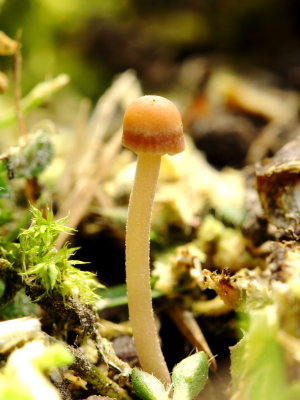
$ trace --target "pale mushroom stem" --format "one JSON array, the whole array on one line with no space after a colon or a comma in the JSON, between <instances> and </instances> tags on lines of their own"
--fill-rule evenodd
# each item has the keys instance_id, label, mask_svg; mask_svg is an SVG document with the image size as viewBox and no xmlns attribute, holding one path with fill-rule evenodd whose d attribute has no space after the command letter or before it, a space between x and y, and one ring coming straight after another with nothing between
<instances>
[{"instance_id":1,"label":"pale mushroom stem","mask_svg":"<svg viewBox=\"0 0 300 400\"><path fill-rule=\"evenodd\" d=\"M150 242L149 238L153 203L160 167L161 155L145 153L139 153L137 163L135 179L129 202L126 236L126 273L129 315L133 332L134 339L140 363L143 370L154 375L163 382L166 387L170 384L170 375L160 346L159 339L152 306L150 283L150 269L149 264Z\"/></svg>"}]
</instances>

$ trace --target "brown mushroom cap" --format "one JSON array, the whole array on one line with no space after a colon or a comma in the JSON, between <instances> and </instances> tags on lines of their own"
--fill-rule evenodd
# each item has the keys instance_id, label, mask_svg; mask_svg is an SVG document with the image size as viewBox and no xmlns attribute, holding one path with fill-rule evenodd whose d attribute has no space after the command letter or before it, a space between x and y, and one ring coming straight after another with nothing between
<instances>
[{"instance_id":1,"label":"brown mushroom cap","mask_svg":"<svg viewBox=\"0 0 300 400\"><path fill-rule=\"evenodd\" d=\"M183 129L181 117L179 112L175 105L167 99L159 96L147 95L139 98L129 105L124 115L123 124L123 135L122 144L126 147L137 153L147 152L157 154L168 154L173 155L183 151L184 147Z\"/></svg>"}]
</instances>

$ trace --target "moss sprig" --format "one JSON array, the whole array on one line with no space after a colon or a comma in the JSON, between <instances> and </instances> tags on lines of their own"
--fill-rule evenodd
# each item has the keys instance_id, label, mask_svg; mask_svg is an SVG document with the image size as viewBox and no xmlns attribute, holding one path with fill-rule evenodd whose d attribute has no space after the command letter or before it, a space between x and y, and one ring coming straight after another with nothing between
<instances>
[{"instance_id":1,"label":"moss sprig","mask_svg":"<svg viewBox=\"0 0 300 400\"><path fill-rule=\"evenodd\" d=\"M64 225L67 218L55 220L52 210L47 209L44 216L41 211L31 205L32 221L28 229L24 229L19 236L21 260L22 269L21 274L24 280L27 285L41 285L47 295L52 291L57 291L64 298L69 296L91 305L98 297L94 290L103 286L96 281L94 274L88 271L83 271L74 266L85 263L81 261L75 260L71 258L75 253L78 248L68 248L66 245L57 251L55 244L57 238L60 232L66 232L70 233L72 229Z\"/></svg>"}]
</instances>

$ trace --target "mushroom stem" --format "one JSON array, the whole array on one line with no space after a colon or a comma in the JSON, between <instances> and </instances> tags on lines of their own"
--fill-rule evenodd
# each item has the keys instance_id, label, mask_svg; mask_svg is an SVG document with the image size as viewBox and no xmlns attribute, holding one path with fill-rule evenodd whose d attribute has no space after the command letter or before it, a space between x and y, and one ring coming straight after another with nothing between
<instances>
[{"instance_id":1,"label":"mushroom stem","mask_svg":"<svg viewBox=\"0 0 300 400\"><path fill-rule=\"evenodd\" d=\"M154 375L163 382L165 386L171 385L170 376L160 345L152 305L150 282L150 269L149 264L150 242L149 240L153 203L160 167L161 156L156 154L140 153L138 156L135 179L129 202L126 236L126 274L129 314L135 343L139 360L143 370Z\"/></svg>"}]
</instances>

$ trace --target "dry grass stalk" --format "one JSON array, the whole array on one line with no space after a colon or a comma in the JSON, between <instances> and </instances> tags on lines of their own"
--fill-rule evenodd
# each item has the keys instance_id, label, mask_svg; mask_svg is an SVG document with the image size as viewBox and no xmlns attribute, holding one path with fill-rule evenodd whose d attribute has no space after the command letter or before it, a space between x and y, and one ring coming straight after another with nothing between
<instances>
[{"instance_id":1,"label":"dry grass stalk","mask_svg":"<svg viewBox=\"0 0 300 400\"><path fill-rule=\"evenodd\" d=\"M135 75L130 71L126 71L112 85L99 100L88 124L82 125L82 120L79 119L80 128L75 129L76 135L75 141L76 145L76 157L74 157L74 147L71 148L68 162L65 169L66 185L67 190L63 187L58 188L57 194L58 206L57 219L69 214L68 226L75 228L81 220L86 212L87 208L96 195L98 204L102 197L99 191L99 184L110 173L112 162L120 150L121 138L119 130L113 134L107 139L111 125L114 120L118 115L119 108L125 108L137 97L141 94L140 85ZM57 246L62 246L68 235L62 234L58 237ZM82 132L86 133L83 140Z\"/></svg>"},{"instance_id":2,"label":"dry grass stalk","mask_svg":"<svg viewBox=\"0 0 300 400\"><path fill-rule=\"evenodd\" d=\"M204 336L200 327L191 312L188 311L176 305L172 305L172 306L169 310L169 315L188 342L199 351L203 351L207 354L210 359L211 370L215 371L217 367L216 361Z\"/></svg>"}]
</instances>

